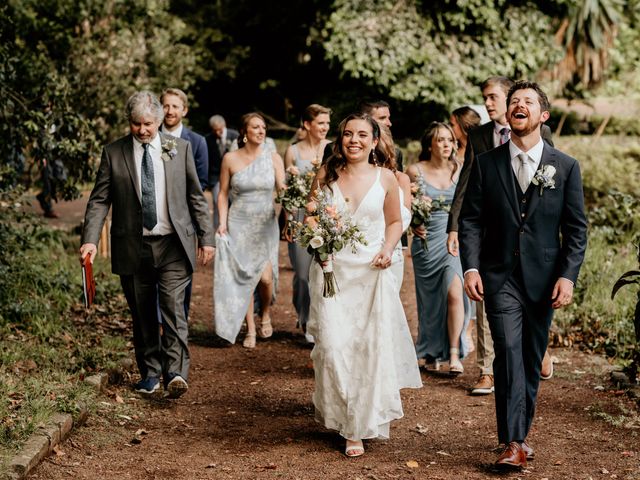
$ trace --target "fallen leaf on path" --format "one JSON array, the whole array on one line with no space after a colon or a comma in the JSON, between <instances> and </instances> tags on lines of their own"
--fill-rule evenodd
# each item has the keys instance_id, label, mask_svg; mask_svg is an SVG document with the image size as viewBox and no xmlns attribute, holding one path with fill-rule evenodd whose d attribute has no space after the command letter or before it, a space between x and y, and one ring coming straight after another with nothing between
<instances>
[{"instance_id":1,"label":"fallen leaf on path","mask_svg":"<svg viewBox=\"0 0 640 480\"><path fill-rule=\"evenodd\" d=\"M421 424L416 424L414 431L416 431L416 432L424 435L428 433L428 428Z\"/></svg>"},{"instance_id":2,"label":"fallen leaf on path","mask_svg":"<svg viewBox=\"0 0 640 480\"><path fill-rule=\"evenodd\" d=\"M64 456L65 454L65 453L61 448L60 446L56 445L52 448L52 449L56 456Z\"/></svg>"},{"instance_id":3,"label":"fallen leaf on path","mask_svg":"<svg viewBox=\"0 0 640 480\"><path fill-rule=\"evenodd\" d=\"M267 470L275 470L277 467L277 465L273 463L269 463L265 465L256 465L256 468Z\"/></svg>"},{"instance_id":4,"label":"fallen leaf on path","mask_svg":"<svg viewBox=\"0 0 640 480\"><path fill-rule=\"evenodd\" d=\"M601 471L602 474L608 474L609 472L606 468L602 468Z\"/></svg>"},{"instance_id":5,"label":"fallen leaf on path","mask_svg":"<svg viewBox=\"0 0 640 480\"><path fill-rule=\"evenodd\" d=\"M145 430L143 429L139 429L135 432L135 436L139 436L148 434L149 433Z\"/></svg>"},{"instance_id":6,"label":"fallen leaf on path","mask_svg":"<svg viewBox=\"0 0 640 480\"><path fill-rule=\"evenodd\" d=\"M417 462L413 460L406 462L406 466L413 469L418 468L419 468L419 466L418 462Z\"/></svg>"},{"instance_id":7,"label":"fallen leaf on path","mask_svg":"<svg viewBox=\"0 0 640 480\"><path fill-rule=\"evenodd\" d=\"M122 397L118 394L117 395L116 393L115 398L116 403L122 404L125 403Z\"/></svg>"},{"instance_id":8,"label":"fallen leaf on path","mask_svg":"<svg viewBox=\"0 0 640 480\"><path fill-rule=\"evenodd\" d=\"M563 464L563 462L559 460L554 463L555 466L559 466Z\"/></svg>"},{"instance_id":9,"label":"fallen leaf on path","mask_svg":"<svg viewBox=\"0 0 640 480\"><path fill-rule=\"evenodd\" d=\"M623 451L622 454L622 456L627 457L633 457L635 454L635 452L631 451Z\"/></svg>"},{"instance_id":10,"label":"fallen leaf on path","mask_svg":"<svg viewBox=\"0 0 640 480\"><path fill-rule=\"evenodd\" d=\"M445 456L452 456L452 455L444 451L439 451L435 453Z\"/></svg>"},{"instance_id":11,"label":"fallen leaf on path","mask_svg":"<svg viewBox=\"0 0 640 480\"><path fill-rule=\"evenodd\" d=\"M217 464L215 463L212 463L208 464L205 468L205 469L216 468L217 466Z\"/></svg>"}]
</instances>

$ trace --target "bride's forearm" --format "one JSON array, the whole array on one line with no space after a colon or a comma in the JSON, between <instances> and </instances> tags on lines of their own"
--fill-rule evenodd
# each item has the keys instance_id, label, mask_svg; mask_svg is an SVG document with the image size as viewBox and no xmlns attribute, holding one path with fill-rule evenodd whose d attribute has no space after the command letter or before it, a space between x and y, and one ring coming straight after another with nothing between
<instances>
[{"instance_id":1,"label":"bride's forearm","mask_svg":"<svg viewBox=\"0 0 640 480\"><path fill-rule=\"evenodd\" d=\"M393 251L396 246L400 240L402 233L402 224L401 220L397 220L390 223L386 225L385 232L385 241L382 249Z\"/></svg>"}]
</instances>

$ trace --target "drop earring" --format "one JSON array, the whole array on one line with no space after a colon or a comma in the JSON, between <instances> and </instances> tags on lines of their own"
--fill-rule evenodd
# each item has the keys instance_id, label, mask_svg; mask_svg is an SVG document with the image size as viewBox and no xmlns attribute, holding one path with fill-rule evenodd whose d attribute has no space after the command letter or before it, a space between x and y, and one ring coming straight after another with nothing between
<instances>
[{"instance_id":1,"label":"drop earring","mask_svg":"<svg viewBox=\"0 0 640 480\"><path fill-rule=\"evenodd\" d=\"M248 140L246 133L243 137L243 143L245 143L246 144Z\"/></svg>"}]
</instances>

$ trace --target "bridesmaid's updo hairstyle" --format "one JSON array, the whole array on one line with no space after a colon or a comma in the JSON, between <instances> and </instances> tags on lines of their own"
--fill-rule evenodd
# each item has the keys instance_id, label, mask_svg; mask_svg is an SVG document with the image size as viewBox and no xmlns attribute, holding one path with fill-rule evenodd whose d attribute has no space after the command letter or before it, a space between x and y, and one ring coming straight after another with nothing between
<instances>
[{"instance_id":1,"label":"bridesmaid's updo hairstyle","mask_svg":"<svg viewBox=\"0 0 640 480\"><path fill-rule=\"evenodd\" d=\"M256 112L249 112L251 113L244 114L241 118L241 127L239 128L238 147L239 149L244 147L245 143L244 139L246 135L248 128L249 123L253 118L257 118L261 120L266 126L266 121L262 115Z\"/></svg>"},{"instance_id":2,"label":"bridesmaid's updo hairstyle","mask_svg":"<svg viewBox=\"0 0 640 480\"><path fill-rule=\"evenodd\" d=\"M332 111L331 109L318 104L312 104L307 106L303 112L301 118L301 123L304 129L304 122L312 122L318 115L324 114L331 115Z\"/></svg>"},{"instance_id":3,"label":"bridesmaid's updo hairstyle","mask_svg":"<svg viewBox=\"0 0 640 480\"><path fill-rule=\"evenodd\" d=\"M433 121L429 126L423 135L420 141L421 143L421 151L418 158L419 161L427 161L431 160L431 149L433 138L437 136L439 129L445 129L450 133L453 140L453 145L455 145L455 135L450 125L446 123ZM455 148L452 148L452 152L448 160L454 164L454 165L451 177L453 179L458 167L458 165L455 154Z\"/></svg>"},{"instance_id":4,"label":"bridesmaid's updo hairstyle","mask_svg":"<svg viewBox=\"0 0 640 480\"><path fill-rule=\"evenodd\" d=\"M327 160L325 164L326 173L324 181L325 185L329 185L338 179L340 170L346 166L346 160L342 148L342 142L347 123L352 120L364 120L372 127L372 137L375 141L380 139L381 133L378 123L369 115L365 113L353 113L348 116L339 124L338 130L338 135L333 146L333 153ZM385 156L379 147L379 143L371 152L369 158L369 163L376 165L384 161Z\"/></svg>"}]
</instances>

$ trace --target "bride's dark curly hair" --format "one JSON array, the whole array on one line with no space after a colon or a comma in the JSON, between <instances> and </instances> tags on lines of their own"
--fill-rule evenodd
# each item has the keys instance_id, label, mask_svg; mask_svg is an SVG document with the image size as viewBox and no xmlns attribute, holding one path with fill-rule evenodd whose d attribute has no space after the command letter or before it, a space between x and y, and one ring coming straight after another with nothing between
<instances>
[{"instance_id":1,"label":"bride's dark curly hair","mask_svg":"<svg viewBox=\"0 0 640 480\"><path fill-rule=\"evenodd\" d=\"M380 127L376 121L369 115L365 113L352 113L343 120L339 125L339 130L337 138L333 145L333 153L324 164L326 172L324 180L324 185L329 185L338 179L340 170L346 166L346 161L342 147L342 142L347 123L352 120L364 120L372 127L372 136L374 140L379 140L381 135ZM369 158L369 163L375 165L382 165L386 162L386 157L380 147L380 141L371 152Z\"/></svg>"}]
</instances>

